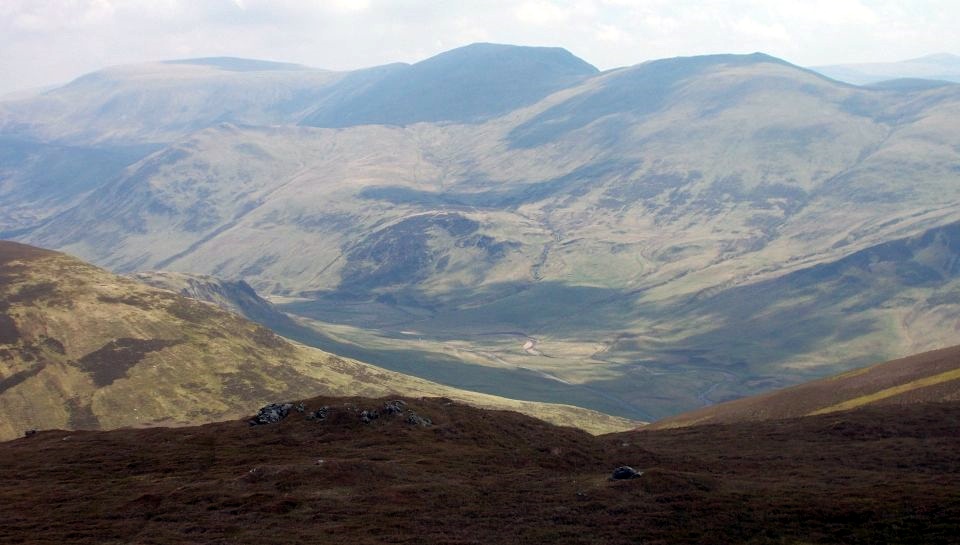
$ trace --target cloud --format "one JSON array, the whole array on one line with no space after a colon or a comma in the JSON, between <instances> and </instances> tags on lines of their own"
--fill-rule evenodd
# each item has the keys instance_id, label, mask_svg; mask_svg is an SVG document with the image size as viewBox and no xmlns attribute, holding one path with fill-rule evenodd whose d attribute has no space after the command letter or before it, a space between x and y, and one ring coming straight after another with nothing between
<instances>
[{"instance_id":1,"label":"cloud","mask_svg":"<svg viewBox=\"0 0 960 545\"><path fill-rule=\"evenodd\" d=\"M597 25L595 35L597 40L601 42L617 44L630 44L634 42L632 36L621 28L614 25L601 23Z\"/></svg>"},{"instance_id":2,"label":"cloud","mask_svg":"<svg viewBox=\"0 0 960 545\"><path fill-rule=\"evenodd\" d=\"M108 65L177 57L226 55L287 61L334 69L350 69L398 61L413 62L451 48L478 41L564 47L601 68L629 65L655 58L723 52L763 51L804 65L904 59L941 51L960 53L960 35L953 26L960 17L960 2L949 0L623 0L460 0L451 3L430 0L0 0L0 74L0 92L63 81Z\"/></svg>"},{"instance_id":3,"label":"cloud","mask_svg":"<svg viewBox=\"0 0 960 545\"><path fill-rule=\"evenodd\" d=\"M780 23L765 23L749 18L745 17L736 20L731 24L731 28L738 34L749 38L758 43L780 42L789 43L793 42L792 37L788 30Z\"/></svg>"},{"instance_id":4,"label":"cloud","mask_svg":"<svg viewBox=\"0 0 960 545\"><path fill-rule=\"evenodd\" d=\"M516 17L520 22L536 25L554 25L566 23L569 19L571 15L571 11L555 3L544 0L530 1L521 3L514 11Z\"/></svg>"}]
</instances>

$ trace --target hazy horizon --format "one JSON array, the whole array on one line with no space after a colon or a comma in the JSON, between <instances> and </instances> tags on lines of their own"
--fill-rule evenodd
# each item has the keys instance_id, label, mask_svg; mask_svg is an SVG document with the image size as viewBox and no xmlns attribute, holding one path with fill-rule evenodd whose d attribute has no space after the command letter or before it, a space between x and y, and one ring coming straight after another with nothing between
<instances>
[{"instance_id":1,"label":"hazy horizon","mask_svg":"<svg viewBox=\"0 0 960 545\"><path fill-rule=\"evenodd\" d=\"M960 40L951 23L960 17L960 4L943 1L850 0L803 2L795 0L651 1L615 0L476 0L440 5L422 0L330 0L322 3L291 0L160 0L9 0L0 5L0 71L8 76L0 84L0 95L64 83L79 76L109 66L173 59L226 56L289 62L323 69L349 70L396 62L414 62L475 42L561 47L603 70L659 58L718 53L748 53L760 51L802 66L899 61L939 53L960 53Z\"/></svg>"}]
</instances>

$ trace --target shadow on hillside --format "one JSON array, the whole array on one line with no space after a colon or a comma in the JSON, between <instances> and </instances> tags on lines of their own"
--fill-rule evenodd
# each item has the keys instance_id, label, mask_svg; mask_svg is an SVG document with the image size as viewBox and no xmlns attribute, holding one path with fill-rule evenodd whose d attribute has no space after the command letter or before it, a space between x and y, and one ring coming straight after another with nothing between
<instances>
[{"instance_id":1,"label":"shadow on hillside","mask_svg":"<svg viewBox=\"0 0 960 545\"><path fill-rule=\"evenodd\" d=\"M278 333L302 343L345 357L355 359L393 371L422 378L457 388L521 400L568 404L592 409L613 415L634 419L643 419L647 413L614 397L587 386L563 383L531 370L515 368L501 368L472 364L437 352L400 349L382 349L368 348L334 339L317 330L288 319L281 322L267 324Z\"/></svg>"}]
</instances>

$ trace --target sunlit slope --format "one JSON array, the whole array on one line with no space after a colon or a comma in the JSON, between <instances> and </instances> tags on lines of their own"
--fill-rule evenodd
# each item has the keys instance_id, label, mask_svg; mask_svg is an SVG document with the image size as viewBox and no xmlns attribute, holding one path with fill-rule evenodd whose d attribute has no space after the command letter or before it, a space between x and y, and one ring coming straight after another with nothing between
<instances>
[{"instance_id":1,"label":"sunlit slope","mask_svg":"<svg viewBox=\"0 0 960 545\"><path fill-rule=\"evenodd\" d=\"M339 395L383 395L393 392L414 395L442 395L485 406L509 407L568 424L577 424L596 432L623 429L627 421L572 407L521 402L457 390L391 372L289 342L265 328L216 307L117 276L64 255L4 241L0 245L0 394L0 437L10 438L30 428L111 428L161 423L178 424L205 422L242 415L252 405L324 392Z\"/></svg>"},{"instance_id":2,"label":"sunlit slope","mask_svg":"<svg viewBox=\"0 0 960 545\"><path fill-rule=\"evenodd\" d=\"M733 401L664 419L651 425L650 429L690 426L694 425L769 420L824 414L852 409L868 405L888 405L955 401L960 400L960 345L875 365L762 395Z\"/></svg>"}]
</instances>

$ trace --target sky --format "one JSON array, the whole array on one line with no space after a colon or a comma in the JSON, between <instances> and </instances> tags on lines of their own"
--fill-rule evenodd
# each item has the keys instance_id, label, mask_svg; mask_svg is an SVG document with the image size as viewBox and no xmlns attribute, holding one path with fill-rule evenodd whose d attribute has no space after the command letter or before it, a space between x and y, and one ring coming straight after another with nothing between
<instances>
[{"instance_id":1,"label":"sky","mask_svg":"<svg viewBox=\"0 0 960 545\"><path fill-rule=\"evenodd\" d=\"M216 56L233 56L299 63L321 68L347 70L394 62L414 62L475 41L563 47L602 70L658 58L701 54L765 52L803 66L901 60L941 52L960 54L960 0L299 0L0 0L0 94L61 83L106 66L156 60Z\"/></svg>"}]
</instances>

